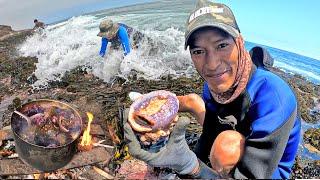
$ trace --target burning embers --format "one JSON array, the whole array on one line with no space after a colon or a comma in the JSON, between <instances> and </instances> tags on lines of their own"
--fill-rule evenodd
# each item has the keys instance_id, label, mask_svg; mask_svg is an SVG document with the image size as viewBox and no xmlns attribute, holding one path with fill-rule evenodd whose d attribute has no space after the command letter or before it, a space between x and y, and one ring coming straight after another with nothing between
<instances>
[{"instance_id":1,"label":"burning embers","mask_svg":"<svg viewBox=\"0 0 320 180\"><path fill-rule=\"evenodd\" d=\"M140 140L141 143L144 148L149 149L155 147L155 152L160 147L164 146L172 129L172 128L178 117L177 114L179 107L179 102L175 94L162 90L151 92L137 99L130 107L128 121Z\"/></svg>"},{"instance_id":2,"label":"burning embers","mask_svg":"<svg viewBox=\"0 0 320 180\"><path fill-rule=\"evenodd\" d=\"M88 125L86 129L83 134L82 139L80 144L78 144L78 149L82 151L87 151L92 149L93 144L92 140L92 136L90 134L91 124L93 120L93 114L89 112L87 112L88 120Z\"/></svg>"},{"instance_id":3,"label":"burning embers","mask_svg":"<svg viewBox=\"0 0 320 180\"><path fill-rule=\"evenodd\" d=\"M75 116L73 110L69 108L60 106L53 104L47 103L49 104L34 104L25 107L19 111L15 111L15 117L21 119L18 121L14 121L17 123L15 126L17 134L24 140L28 142L39 146L55 148L56 147L62 146L71 142L76 138L79 133L81 129L81 120Z\"/></svg>"}]
</instances>

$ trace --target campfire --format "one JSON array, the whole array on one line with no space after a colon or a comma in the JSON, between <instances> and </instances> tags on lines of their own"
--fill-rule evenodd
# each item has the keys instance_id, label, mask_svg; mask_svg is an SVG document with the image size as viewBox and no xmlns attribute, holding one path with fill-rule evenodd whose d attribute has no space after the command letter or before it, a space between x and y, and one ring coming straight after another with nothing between
<instances>
[{"instance_id":1,"label":"campfire","mask_svg":"<svg viewBox=\"0 0 320 180\"><path fill-rule=\"evenodd\" d=\"M81 142L78 146L78 149L81 151L86 151L91 150L93 146L92 137L90 134L91 127L91 123L92 123L94 117L92 113L88 112L87 113L88 119L88 123L87 127L84 132L82 137Z\"/></svg>"},{"instance_id":2,"label":"campfire","mask_svg":"<svg viewBox=\"0 0 320 180\"><path fill-rule=\"evenodd\" d=\"M75 111L72 107L67 104L53 100L35 100L27 103L13 113L11 119L11 127L6 130L0 129L0 176L10 176L28 174L25 178L54 178L69 177L73 179L77 179L77 177L86 177L88 172L92 176L99 175L109 179L114 178L104 168L110 160L111 154L106 149L113 149L113 146L101 143L106 141L104 137L106 133L99 124L93 124L94 114L89 112L86 113L88 121L80 139L82 122L80 114ZM55 132L58 137L62 134L70 138L63 141L59 138L48 136ZM48 138L40 142L48 143L43 145L38 143L37 137L45 137ZM37 153L29 155L26 151L30 149ZM91 165L91 170L87 168L84 172L83 166ZM53 153L56 161L52 162L50 157ZM47 129L51 134L47 135L39 132L48 132L44 130ZM82 169L81 175L76 171ZM53 142L57 144L52 147ZM33 131L35 129L38 131Z\"/></svg>"}]
</instances>

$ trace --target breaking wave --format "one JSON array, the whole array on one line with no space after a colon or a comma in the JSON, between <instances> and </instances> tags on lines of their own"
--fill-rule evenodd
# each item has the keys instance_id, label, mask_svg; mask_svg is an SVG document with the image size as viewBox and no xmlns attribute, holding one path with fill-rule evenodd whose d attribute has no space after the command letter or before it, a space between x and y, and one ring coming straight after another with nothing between
<instances>
[{"instance_id":1,"label":"breaking wave","mask_svg":"<svg viewBox=\"0 0 320 180\"><path fill-rule=\"evenodd\" d=\"M166 1L161 1L147 4L100 11L92 14L74 17L62 22L50 25L42 32L39 32L30 37L18 48L22 56L35 56L39 59L34 73L38 80L34 83L34 87L46 86L51 81L56 81L61 79L65 73L77 67L84 67L88 71L106 82L110 82L116 77L121 77L127 79L133 71L140 77L147 79L158 79L162 76L170 75L177 76L191 76L196 73L188 52L184 50L184 30L185 21L189 11L193 6L193 1L189 0L187 4L185 1L175 1L169 6L162 6ZM101 38L97 36L99 24L104 18L110 18L117 22L122 22L143 33L145 37L140 43L138 49L133 49L131 53L123 58L123 53L121 49L117 51L108 49L107 55L103 59L98 55L101 44ZM299 74L306 77L315 83L320 84L320 61L309 58L278 49L265 46L275 59L275 66L280 68L288 72ZM249 48L255 46L256 44L247 42L245 47Z\"/></svg>"},{"instance_id":2,"label":"breaking wave","mask_svg":"<svg viewBox=\"0 0 320 180\"><path fill-rule=\"evenodd\" d=\"M130 75L130 72L135 71L140 76L147 79L156 79L169 74L176 76L185 75L191 75L195 72L188 53L183 48L184 34L176 28L171 27L162 31L150 29L140 31L147 37L141 41L138 49L133 49L131 53L123 58L122 50L107 50L107 54L104 58L100 57L98 53L100 49L101 42L101 38L97 36L99 23L101 19L91 15L74 17L64 22L49 26L43 31L35 34L27 39L19 48L21 55L26 56L36 56L38 59L37 68L35 74L38 80L34 83L34 87L45 86L50 81L60 80L66 72L71 70L79 66L87 67L91 67L91 73L107 82L111 81L114 77L119 76L126 78Z\"/></svg>"}]
</instances>

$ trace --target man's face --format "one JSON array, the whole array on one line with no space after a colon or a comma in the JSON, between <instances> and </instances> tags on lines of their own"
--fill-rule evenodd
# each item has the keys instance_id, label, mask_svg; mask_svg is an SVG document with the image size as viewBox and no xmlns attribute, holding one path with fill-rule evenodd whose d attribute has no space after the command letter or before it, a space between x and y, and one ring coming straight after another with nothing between
<instances>
[{"instance_id":1,"label":"man's face","mask_svg":"<svg viewBox=\"0 0 320 180\"><path fill-rule=\"evenodd\" d=\"M221 93L225 92L230 89L233 84L235 80L238 64L238 49L232 36L224 37L218 30L214 29L206 29L195 32L194 36L195 40L191 47L190 52L192 60L198 72L205 80L208 84L211 90L215 93Z\"/></svg>"}]
</instances>

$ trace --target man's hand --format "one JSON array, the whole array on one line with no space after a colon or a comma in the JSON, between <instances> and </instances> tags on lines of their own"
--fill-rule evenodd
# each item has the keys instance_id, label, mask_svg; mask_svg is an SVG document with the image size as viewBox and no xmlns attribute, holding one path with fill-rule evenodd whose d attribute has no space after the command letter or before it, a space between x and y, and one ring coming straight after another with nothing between
<instances>
[{"instance_id":1,"label":"man's hand","mask_svg":"<svg viewBox=\"0 0 320 180\"><path fill-rule=\"evenodd\" d=\"M201 125L203 125L204 120L206 111L205 106L205 104L203 100L199 95L193 93L183 96L177 96L177 97L179 101L179 111L182 112L188 112L192 113L192 114Z\"/></svg>"},{"instance_id":2,"label":"man's hand","mask_svg":"<svg viewBox=\"0 0 320 180\"><path fill-rule=\"evenodd\" d=\"M104 58L105 52L101 52L99 54L102 58L103 56Z\"/></svg>"},{"instance_id":3,"label":"man's hand","mask_svg":"<svg viewBox=\"0 0 320 180\"><path fill-rule=\"evenodd\" d=\"M148 164L155 167L166 167L171 168L176 171L180 174L190 174L195 169L199 166L199 164L196 156L189 148L186 142L185 137L185 133L186 127L190 122L189 118L184 117L180 117L178 121L173 130L171 134L167 145L163 147L160 151L156 153L152 153L142 149L139 142L127 121L124 126L125 138L128 142L129 151L133 157L144 161Z\"/></svg>"}]
</instances>

